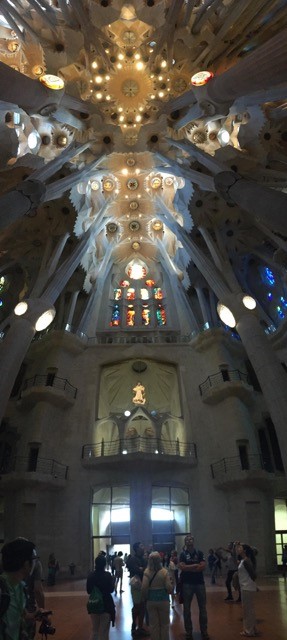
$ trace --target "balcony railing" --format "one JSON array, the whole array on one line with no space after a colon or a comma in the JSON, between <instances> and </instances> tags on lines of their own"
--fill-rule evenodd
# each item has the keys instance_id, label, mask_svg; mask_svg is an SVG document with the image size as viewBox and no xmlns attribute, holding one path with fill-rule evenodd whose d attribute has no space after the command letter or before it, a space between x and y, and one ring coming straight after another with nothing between
<instances>
[{"instance_id":1,"label":"balcony railing","mask_svg":"<svg viewBox=\"0 0 287 640\"><path fill-rule=\"evenodd\" d=\"M20 473L33 473L44 474L52 476L55 478L66 479L68 472L68 466L62 464L52 459L39 458L35 461L31 461L30 457L22 457L16 456L1 466L0 473L3 475L13 472Z\"/></svg>"},{"instance_id":2,"label":"balcony railing","mask_svg":"<svg viewBox=\"0 0 287 640\"><path fill-rule=\"evenodd\" d=\"M170 456L178 456L188 458L195 462L197 458L196 445L193 443L183 443L183 442L158 439L154 438L147 438L139 436L111 441L103 441L100 443L84 445L82 449L82 459L89 460L96 458L109 456L128 455L139 453L149 454L153 456L159 456L163 455Z\"/></svg>"},{"instance_id":3,"label":"balcony railing","mask_svg":"<svg viewBox=\"0 0 287 640\"><path fill-rule=\"evenodd\" d=\"M217 387L224 382L236 382L241 381L248 385L249 383L248 375L238 370L226 370L228 369L209 376L203 383L199 385L200 395L204 396L207 391L212 388Z\"/></svg>"},{"instance_id":4,"label":"balcony railing","mask_svg":"<svg viewBox=\"0 0 287 640\"><path fill-rule=\"evenodd\" d=\"M243 471L250 471L263 470L272 473L273 469L270 463L270 460L265 459L259 454L250 454L244 461L238 456L224 458L215 463L211 464L211 473L213 479L221 479L229 475L230 476L235 473L239 473Z\"/></svg>"},{"instance_id":5,"label":"balcony railing","mask_svg":"<svg viewBox=\"0 0 287 640\"><path fill-rule=\"evenodd\" d=\"M30 389L33 387L51 387L63 391L70 396L75 399L77 394L77 389L69 383L67 379L65 379L55 376L53 377L48 374L43 375L36 375L33 377L25 380L21 392L20 397L22 397L22 393L28 389Z\"/></svg>"}]
</instances>

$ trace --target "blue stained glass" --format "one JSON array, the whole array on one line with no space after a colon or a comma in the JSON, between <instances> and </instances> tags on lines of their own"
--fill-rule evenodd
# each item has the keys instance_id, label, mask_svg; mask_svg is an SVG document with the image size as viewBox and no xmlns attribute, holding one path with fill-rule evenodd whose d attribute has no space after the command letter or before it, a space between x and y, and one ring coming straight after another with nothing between
<instances>
[{"instance_id":1,"label":"blue stained glass","mask_svg":"<svg viewBox=\"0 0 287 640\"><path fill-rule=\"evenodd\" d=\"M0 307L3 306L3 301L4 300L0 299Z\"/></svg>"},{"instance_id":2,"label":"blue stained glass","mask_svg":"<svg viewBox=\"0 0 287 640\"><path fill-rule=\"evenodd\" d=\"M270 291L267 295L267 296L269 300L272 299L272 294Z\"/></svg>"},{"instance_id":3,"label":"blue stained glass","mask_svg":"<svg viewBox=\"0 0 287 640\"><path fill-rule=\"evenodd\" d=\"M267 267L265 267L264 272L265 279L267 280L270 286L274 286L275 282L275 278L272 271Z\"/></svg>"}]
</instances>

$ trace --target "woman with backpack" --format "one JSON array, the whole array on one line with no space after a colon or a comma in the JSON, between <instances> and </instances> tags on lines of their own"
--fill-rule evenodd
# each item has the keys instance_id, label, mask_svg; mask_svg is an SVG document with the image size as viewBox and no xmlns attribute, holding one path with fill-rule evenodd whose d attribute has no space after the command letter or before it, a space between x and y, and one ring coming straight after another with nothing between
<instances>
[{"instance_id":1,"label":"woman with backpack","mask_svg":"<svg viewBox=\"0 0 287 640\"><path fill-rule=\"evenodd\" d=\"M114 590L114 580L111 574L105 570L106 564L106 559L103 555L99 555L95 561L95 570L88 575L86 587L89 598L87 605L87 609L91 619L93 634L93 640L108 640L109 636L109 632L111 621L113 627L115 620L115 605L111 594Z\"/></svg>"}]
</instances>

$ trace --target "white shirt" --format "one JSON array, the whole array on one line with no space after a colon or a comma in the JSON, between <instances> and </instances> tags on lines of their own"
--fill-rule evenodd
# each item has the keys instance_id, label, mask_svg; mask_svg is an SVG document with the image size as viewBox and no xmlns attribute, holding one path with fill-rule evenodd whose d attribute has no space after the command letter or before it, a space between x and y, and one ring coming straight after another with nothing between
<instances>
[{"instance_id":1,"label":"white shirt","mask_svg":"<svg viewBox=\"0 0 287 640\"><path fill-rule=\"evenodd\" d=\"M250 591L257 591L257 587L255 582L252 579L249 574L244 565L244 560L241 560L240 565L239 563L238 569L239 581L241 590Z\"/></svg>"}]
</instances>

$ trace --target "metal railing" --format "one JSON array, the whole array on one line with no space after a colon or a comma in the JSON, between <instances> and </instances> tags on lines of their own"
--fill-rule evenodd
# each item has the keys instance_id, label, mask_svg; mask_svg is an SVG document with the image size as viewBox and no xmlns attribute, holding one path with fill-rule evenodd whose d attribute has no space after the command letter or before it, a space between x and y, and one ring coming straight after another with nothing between
<instances>
[{"instance_id":1,"label":"metal railing","mask_svg":"<svg viewBox=\"0 0 287 640\"><path fill-rule=\"evenodd\" d=\"M264 459L262 455L258 454L251 454L244 460L237 456L232 457L224 458L215 463L211 464L211 474L213 479L220 479L229 475L231 475L235 472L263 470L272 473L273 469L270 463L270 460Z\"/></svg>"},{"instance_id":2,"label":"metal railing","mask_svg":"<svg viewBox=\"0 0 287 640\"><path fill-rule=\"evenodd\" d=\"M24 391L35 386L39 387L50 387L64 391L73 398L76 398L77 393L77 389L69 383L67 379L64 379L56 376L52 376L48 374L42 375L37 374L32 378L25 380L21 391L20 398L23 392Z\"/></svg>"},{"instance_id":3,"label":"metal railing","mask_svg":"<svg viewBox=\"0 0 287 640\"><path fill-rule=\"evenodd\" d=\"M82 449L82 459L87 460L101 457L123 455L129 455L137 453L146 453L155 456L165 455L174 456L178 456L188 458L195 462L197 458L196 445L193 443L187 443L176 441L165 440L154 438L148 438L140 436L110 441L102 440L102 443L88 444L84 445Z\"/></svg>"},{"instance_id":4,"label":"metal railing","mask_svg":"<svg viewBox=\"0 0 287 640\"><path fill-rule=\"evenodd\" d=\"M39 458L35 461L31 461L30 457L23 457L17 456L6 462L0 469L0 474L8 474L12 472L21 473L36 473L49 475L61 479L66 479L68 472L68 466L62 464L52 459Z\"/></svg>"},{"instance_id":5,"label":"metal railing","mask_svg":"<svg viewBox=\"0 0 287 640\"><path fill-rule=\"evenodd\" d=\"M245 383L245 384L249 384L249 379L247 374L242 372L238 370L229 370L225 369L227 370L217 372L217 373L209 376L204 382L199 385L200 395L202 396L211 388L216 387L220 385L224 382L234 382L241 381Z\"/></svg>"}]
</instances>

